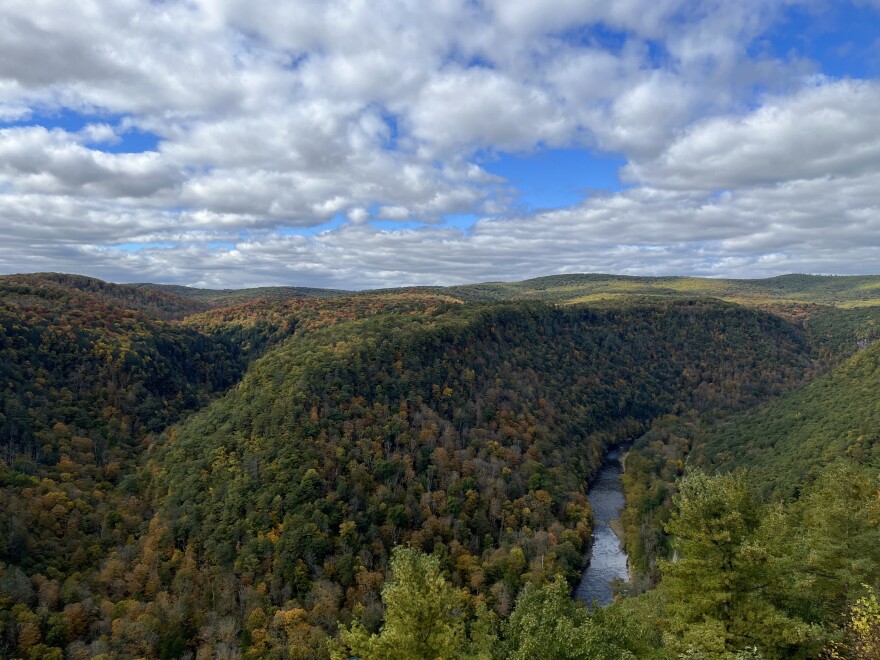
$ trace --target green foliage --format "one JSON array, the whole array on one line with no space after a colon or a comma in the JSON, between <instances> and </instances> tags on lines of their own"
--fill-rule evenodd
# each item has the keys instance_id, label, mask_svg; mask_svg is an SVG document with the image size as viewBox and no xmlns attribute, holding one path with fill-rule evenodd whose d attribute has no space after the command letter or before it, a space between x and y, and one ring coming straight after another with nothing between
<instances>
[{"instance_id":1,"label":"green foliage","mask_svg":"<svg viewBox=\"0 0 880 660\"><path fill-rule=\"evenodd\" d=\"M570 577L577 575L590 529L584 487L608 443L636 431L643 422L679 403L734 407L800 378L806 366L803 337L796 329L772 317L718 303L653 304L600 312L587 308L554 309L532 303L465 307L427 296L334 298L300 314L292 336L256 362L237 388L153 447L154 487L162 502L161 513L179 546L206 547L204 566L263 589L269 604L279 607L292 598L304 604L319 577L342 586L341 613L369 604L379 589L358 585L360 573L384 574L392 546L402 543L440 554L454 584L483 593L498 614L508 614L520 586L560 570ZM344 308L357 313L326 322L326 312L341 314Z\"/></svg>"},{"instance_id":2,"label":"green foliage","mask_svg":"<svg viewBox=\"0 0 880 660\"><path fill-rule=\"evenodd\" d=\"M385 606L384 622L379 634L370 634L360 622L353 623L350 629L343 629L340 638L351 654L369 660L419 660L425 658L461 658L471 656L472 644L468 637L465 625L466 594L452 586L442 575L438 558L411 548L397 547L391 561L391 578L382 589L382 599Z\"/></svg>"},{"instance_id":3,"label":"green foliage","mask_svg":"<svg viewBox=\"0 0 880 660\"><path fill-rule=\"evenodd\" d=\"M873 660L880 660L880 606L875 590L864 584L867 594L861 597L851 606L846 624L846 639L842 642L833 643L828 650L829 657L834 660L852 659Z\"/></svg>"},{"instance_id":4,"label":"green foliage","mask_svg":"<svg viewBox=\"0 0 880 660\"><path fill-rule=\"evenodd\" d=\"M530 584L526 586L517 601L516 607L503 626L503 638L496 648L495 657L516 660L553 660L605 658L647 658L656 656L658 650L652 643L653 633L618 611L597 609L590 613L582 602L572 600L569 586L563 579L558 578L543 585Z\"/></svg>"},{"instance_id":5,"label":"green foliage","mask_svg":"<svg viewBox=\"0 0 880 660\"><path fill-rule=\"evenodd\" d=\"M841 650L841 615L863 589L862 585L880 582L880 492L876 471L841 458L825 468L813 483L805 485L800 498L793 503L758 504L750 493L749 484L743 473L709 476L697 470L681 481L667 529L672 535L673 559L661 563L663 576L657 589L614 606L663 630L669 652L697 657L738 657L752 648L763 658L817 657L823 647Z\"/></svg>"},{"instance_id":6,"label":"green foliage","mask_svg":"<svg viewBox=\"0 0 880 660\"><path fill-rule=\"evenodd\" d=\"M638 580L639 587L657 580L656 559L668 555L668 539L663 531L663 524L670 514L677 479L683 474L686 460L712 471L748 470L748 481L753 492L762 498L790 500L798 497L828 465L842 458L875 471L880 470L880 444L877 440L880 427L880 413L874 392L880 385L880 345L874 345L806 385L771 400L759 408L733 415L719 416L718 410L692 411L655 419L647 432L636 441L626 458L626 470L623 477L627 508L622 517L626 530L627 547L633 567L648 578Z\"/></svg>"},{"instance_id":7,"label":"green foliage","mask_svg":"<svg viewBox=\"0 0 880 660\"><path fill-rule=\"evenodd\" d=\"M621 477L626 505L621 517L629 563L636 577L629 589L638 591L653 585L659 578L658 559L671 556L671 549L665 527L673 507L672 498L676 491L678 481L684 474L686 457L690 450L692 434L701 417L695 410L678 415L665 415L654 420L647 432L638 438L625 456L625 469Z\"/></svg>"},{"instance_id":8,"label":"green foliage","mask_svg":"<svg viewBox=\"0 0 880 660\"><path fill-rule=\"evenodd\" d=\"M349 295L289 289L223 292L107 284L85 277L51 275L0 277L0 484L6 505L0 515L0 644L9 656L131 657L328 657L327 640L347 621L341 642L366 657L663 657L667 652L806 657L844 634L843 614L878 577L874 379L876 349L863 352L812 398L799 392L777 400L804 414L768 429L778 453L765 452L754 427L742 441L712 437L726 414L783 393L874 334L875 311L821 308L796 301L836 297L854 304L868 303L873 281L797 277L751 282L574 275L522 283ZM571 600L567 581L577 575L591 530L585 487L608 445L646 430L627 459L625 525L634 566L649 571L668 548L665 523L680 553L658 589L593 613ZM673 519L675 485L693 448L716 443L719 467L755 466L758 490L800 496L791 505L760 506L737 478L695 476L684 482ZM778 315L694 297L710 295L771 307ZM609 297L598 306L549 307L533 300L568 301ZM760 477L760 465L776 460L783 483ZM526 299L502 304L461 304L461 299ZM799 420L827 416L798 437ZM846 460L820 471L819 466L840 455ZM847 440L828 441L846 424Z\"/></svg>"},{"instance_id":9,"label":"green foliage","mask_svg":"<svg viewBox=\"0 0 880 660\"><path fill-rule=\"evenodd\" d=\"M278 302L303 298L322 298L347 295L351 295L352 292L342 290L284 286L232 289L204 289L186 286L142 283L128 286L145 291L154 291L188 299L205 307L231 307L249 303L259 300Z\"/></svg>"},{"instance_id":10,"label":"green foliage","mask_svg":"<svg viewBox=\"0 0 880 660\"><path fill-rule=\"evenodd\" d=\"M99 301L106 305L121 309L138 311L146 316L163 320L181 319L190 314L208 309L210 305L158 289L141 289L136 286L115 284L84 276L55 273L41 273L39 274L0 276L0 299L14 299L22 296L21 300L36 296L48 299L71 296L80 301L86 300Z\"/></svg>"},{"instance_id":11,"label":"green foliage","mask_svg":"<svg viewBox=\"0 0 880 660\"><path fill-rule=\"evenodd\" d=\"M163 305L170 301L160 295L128 300L113 286L86 278L19 276L0 279L0 487L4 501L0 518L0 559L56 579L71 571L91 568L110 550L136 532L144 514L144 503L130 497L142 488L133 475L145 439L208 401L212 394L236 382L246 365L246 359L228 342L108 304L107 300Z\"/></svg>"},{"instance_id":12,"label":"green foliage","mask_svg":"<svg viewBox=\"0 0 880 660\"><path fill-rule=\"evenodd\" d=\"M826 350L833 364L841 358L849 357L860 350L864 350L880 339L880 306L874 306L850 308L843 308L828 306L810 306L802 308L804 313L801 322L816 344Z\"/></svg>"},{"instance_id":13,"label":"green foliage","mask_svg":"<svg viewBox=\"0 0 880 660\"><path fill-rule=\"evenodd\" d=\"M728 475L710 477L701 472L695 472L682 481L676 500L677 507L666 529L673 537L674 560L662 565L662 591L667 605L666 643L676 653L694 651L709 654L715 657L728 656L750 644L755 644L772 657L787 657L791 648L806 642L810 631L806 624L789 616L775 605L774 589L782 576L774 574L773 549L762 543L758 531L761 520L758 506L750 496L748 486L742 478Z\"/></svg>"},{"instance_id":14,"label":"green foliage","mask_svg":"<svg viewBox=\"0 0 880 660\"><path fill-rule=\"evenodd\" d=\"M791 588L786 600L804 619L817 623L832 622L856 596L864 583L875 584L880 582L880 483L877 470L854 464L851 460L838 459L823 470L813 484L806 486L800 499L786 509L787 516L774 525L777 545L794 560L788 584Z\"/></svg>"},{"instance_id":15,"label":"green foliage","mask_svg":"<svg viewBox=\"0 0 880 660\"><path fill-rule=\"evenodd\" d=\"M446 293L471 301L483 302L505 300L541 300L551 302L579 302L637 296L688 297L693 298L698 296L713 297L750 305L764 305L768 303L815 303L831 305L878 305L880 301L880 276L823 276L795 274L762 279L739 280L689 277L639 277L602 274L565 274L515 282L495 282L448 287L433 291Z\"/></svg>"},{"instance_id":16,"label":"green foliage","mask_svg":"<svg viewBox=\"0 0 880 660\"><path fill-rule=\"evenodd\" d=\"M723 471L747 467L750 472L749 480L756 492L788 498L796 495L803 486L813 480L822 468L839 457L847 457L859 464L880 470L880 413L876 393L880 387L880 343L861 352L842 365L804 387L787 394L758 411L738 416L698 439L697 460L707 467Z\"/></svg>"},{"instance_id":17,"label":"green foliage","mask_svg":"<svg viewBox=\"0 0 880 660\"><path fill-rule=\"evenodd\" d=\"M383 586L382 597L386 609L383 625L378 633L370 634L362 622L356 621L341 631L340 643L332 645L334 658L360 657L364 660L442 658L481 658L553 660L604 658L642 658L661 657L654 632L621 612L606 610L588 611L584 604L572 599L567 582L560 576L543 584L528 584L517 599L515 608L499 631L494 616L487 612L479 599L469 599L467 592L455 589L442 575L438 558L411 548L398 547L393 551L392 578Z\"/></svg>"}]
</instances>

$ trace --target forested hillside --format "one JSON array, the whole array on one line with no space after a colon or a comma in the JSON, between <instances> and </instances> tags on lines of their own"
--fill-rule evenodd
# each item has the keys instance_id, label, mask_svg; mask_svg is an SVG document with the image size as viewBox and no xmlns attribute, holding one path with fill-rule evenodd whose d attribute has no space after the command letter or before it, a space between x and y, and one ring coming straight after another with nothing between
<instances>
[{"instance_id":1,"label":"forested hillside","mask_svg":"<svg viewBox=\"0 0 880 660\"><path fill-rule=\"evenodd\" d=\"M326 298L352 293L348 291L333 289L323 289L307 287L266 287L235 289L211 289L174 285L162 285L146 283L127 285L140 291L164 293L191 300L194 304L201 305L205 308L214 308L238 305L258 300L284 301L305 298Z\"/></svg>"},{"instance_id":2,"label":"forested hillside","mask_svg":"<svg viewBox=\"0 0 880 660\"><path fill-rule=\"evenodd\" d=\"M841 457L847 457L856 463L880 471L880 344L875 344L816 381L781 398L753 413L737 416L700 440L696 460L714 471L728 471L740 468L748 469L750 483L757 492L784 498L794 497L804 485L813 482L823 467Z\"/></svg>"},{"instance_id":3,"label":"forested hillside","mask_svg":"<svg viewBox=\"0 0 880 660\"><path fill-rule=\"evenodd\" d=\"M83 276L54 273L39 273L41 274L0 276L0 293L4 302L16 304L20 301L26 306L28 301L40 298L47 300L69 300L69 306L73 308L79 305L99 303L121 310L137 311L147 316L164 320L181 319L190 314L211 309L208 304L159 289L141 289L135 286L114 284Z\"/></svg>"},{"instance_id":4,"label":"forested hillside","mask_svg":"<svg viewBox=\"0 0 880 660\"><path fill-rule=\"evenodd\" d=\"M143 510L139 484L132 479L145 439L207 402L212 392L222 391L238 380L246 365L235 345L108 304L105 299L120 300L113 287L100 288L97 295L80 280L49 282L37 278L5 280L0 295L0 432L3 450L0 478L4 506L0 512L0 558L30 575L64 576L96 567L106 553L138 532Z\"/></svg>"},{"instance_id":5,"label":"forested hillside","mask_svg":"<svg viewBox=\"0 0 880 660\"><path fill-rule=\"evenodd\" d=\"M715 279L688 277L638 277L602 274L567 274L514 282L494 282L446 287L435 287L423 290L448 295L467 302L540 301L552 304L626 305L637 299L718 299L769 312L795 323L806 330L817 353L816 357L831 365L880 338L880 276L838 276L788 275L764 279L747 280Z\"/></svg>"},{"instance_id":6,"label":"forested hillside","mask_svg":"<svg viewBox=\"0 0 880 660\"><path fill-rule=\"evenodd\" d=\"M816 480L827 465L841 459L880 474L878 431L880 424L877 394L880 383L880 344L875 344L813 381L757 408L729 416L701 415L694 411L660 417L653 422L650 429L637 440L628 458L625 479L630 506L624 517L630 528L627 540L631 559L640 571L649 572L657 563L652 561L666 552L668 539L663 536L662 525L670 511L676 481L683 475L685 460L711 472L747 471L750 489L763 499L790 501Z\"/></svg>"},{"instance_id":7,"label":"forested hillside","mask_svg":"<svg viewBox=\"0 0 880 660\"><path fill-rule=\"evenodd\" d=\"M667 297L714 297L751 305L772 302L807 303L848 307L873 306L880 304L880 276L827 276L792 274L763 279L740 280L688 277L643 277L602 274L566 274L539 278L517 282L495 282L447 287L444 291L467 300L480 301L523 299L551 301L584 302L623 296L648 295Z\"/></svg>"},{"instance_id":8,"label":"forested hillside","mask_svg":"<svg viewBox=\"0 0 880 660\"><path fill-rule=\"evenodd\" d=\"M2 381L0 484L4 500L0 546L0 653L12 657L320 657L352 651L364 657L420 657L444 647L444 657L666 657L690 650L721 654L758 646L767 657L813 656L844 636L846 608L877 575L878 560L869 550L877 465L872 397L878 352L873 347L811 384L805 384L872 336L876 310L790 304L765 309L685 296L616 296L591 305L551 306L538 301L468 302L457 288L314 296L305 291L221 293L213 297L64 275L0 277L0 346ZM627 543L640 584L661 586L592 615L567 596L586 554L592 521L585 491L609 444L638 436L627 462ZM436 645L408 647L416 601L438 622ZM692 569L719 519L731 537L725 553ZM750 477L693 476L680 487L689 464L711 469L757 466ZM753 494L801 495L781 509L766 508ZM744 631L751 616L779 624L780 638L758 626L753 640ZM737 588L708 602L712 581L729 579ZM780 283L788 296L818 284L797 279ZM784 589L779 580L786 569L798 578ZM684 560L664 565L674 547ZM834 456L845 462L819 471Z\"/></svg>"}]
</instances>

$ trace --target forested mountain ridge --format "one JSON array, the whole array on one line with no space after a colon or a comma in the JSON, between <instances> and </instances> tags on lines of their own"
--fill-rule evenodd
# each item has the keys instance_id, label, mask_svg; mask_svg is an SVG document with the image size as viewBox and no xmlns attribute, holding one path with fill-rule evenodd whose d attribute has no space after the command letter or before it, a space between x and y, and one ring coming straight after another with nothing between
<instances>
[{"instance_id":1,"label":"forested mountain ridge","mask_svg":"<svg viewBox=\"0 0 880 660\"><path fill-rule=\"evenodd\" d=\"M691 298L712 297L750 306L766 304L804 304L849 308L880 306L880 276L831 276L792 274L762 279L726 279L676 276L654 277L586 273L549 276L515 282L492 282L446 286L421 287L417 286L370 290L359 292L371 296L407 292L417 292L450 296L467 302L490 302L524 300L571 304L623 297L646 296ZM234 289L210 289L176 285L143 283L113 284L82 276L56 273L0 276L0 283L7 281L38 282L88 290L93 293L116 294L118 303L140 297L165 298L190 305L190 312L237 305L260 299L279 301L310 297L356 296L357 291L288 286L274 286Z\"/></svg>"},{"instance_id":2,"label":"forested mountain ridge","mask_svg":"<svg viewBox=\"0 0 880 660\"><path fill-rule=\"evenodd\" d=\"M84 276L54 273L38 273L34 274L0 276L0 296L4 302L25 305L41 298L45 300L69 300L71 308L83 304L101 303L121 310L137 311L147 316L163 320L181 319L190 314L210 309L210 305L160 290L139 289L133 285L115 284Z\"/></svg>"},{"instance_id":3,"label":"forested mountain ridge","mask_svg":"<svg viewBox=\"0 0 880 660\"><path fill-rule=\"evenodd\" d=\"M130 517L121 503L140 489L130 478L140 459L142 442L152 433L158 433L240 379L247 363L237 346L181 326L176 326L108 303L105 288L95 296L90 288L49 286L43 281L18 279L0 286L0 434L3 450L0 480L4 502L0 517L0 557L28 571L64 574L94 566L104 553L137 531L141 506L136 504ZM111 287L110 299L119 299Z\"/></svg>"},{"instance_id":4,"label":"forested mountain ridge","mask_svg":"<svg viewBox=\"0 0 880 660\"><path fill-rule=\"evenodd\" d=\"M134 284L116 284L85 276L59 273L34 273L34 274L0 275L0 298L9 299L18 291L25 296L55 296L74 295L78 292L117 308L138 311L145 315L167 321L183 319L191 315L215 309L232 307L259 301L272 301L277 303L295 299L332 297L352 293L340 290L303 287L264 287L245 289L205 289L183 286L142 283Z\"/></svg>"},{"instance_id":5,"label":"forested mountain ridge","mask_svg":"<svg viewBox=\"0 0 880 660\"><path fill-rule=\"evenodd\" d=\"M662 277L628 276L590 273L549 276L516 282L493 282L445 287L447 292L467 300L484 301L504 299L525 299L561 302L587 302L616 296L651 295L666 297L714 297L749 305L771 302L808 303L848 307L880 305L880 276L830 276L791 274L762 279L747 279L743 280L672 276Z\"/></svg>"},{"instance_id":6,"label":"forested mountain ridge","mask_svg":"<svg viewBox=\"0 0 880 660\"><path fill-rule=\"evenodd\" d=\"M186 298L213 308L238 305L258 299L281 301L311 297L324 298L351 294L353 292L336 289L327 289L308 287L298 287L278 286L236 289L209 289L175 285L165 285L145 283L139 283L126 286L147 291L156 291Z\"/></svg>"},{"instance_id":7,"label":"forested mountain ridge","mask_svg":"<svg viewBox=\"0 0 880 660\"><path fill-rule=\"evenodd\" d=\"M448 581L453 612L475 657L521 657L543 632L526 626L527 608L544 608L548 626L576 626L577 647L612 657L627 653L663 657L677 646L660 632L699 628L686 614L671 612L644 630L638 620L652 621L676 581L591 618L561 603L556 573L570 579L579 571L592 524L585 489L608 444L647 431L659 440L640 442L664 459L630 471L656 485L684 472L688 449L730 415L780 395L780 403L801 395L790 392L856 348L856 337L871 337L875 310L785 304L773 313L709 299L616 296L589 306L520 301L480 304L442 288L285 299L257 296L235 306L186 309L187 297L118 285L65 276L2 277L4 399L2 481L5 545L0 545L0 651L10 657L192 657L316 657L329 653L339 625L357 621L368 633L395 620L385 589L393 548L402 544L436 557L437 580ZM803 597L795 610L779 604L793 595L768 594L791 623L788 642L761 641L769 658L781 648L812 654L825 643L817 625L842 614L858 578L874 575L867 565L824 591L833 605L818 611ZM816 513L804 503L785 522L811 529ZM699 430L683 439L662 429L685 426L699 419ZM346 643L379 654L354 628ZM734 626L720 638L737 650L745 645ZM401 576L407 561L428 571L418 554L399 558ZM743 532L744 543L757 544L754 525ZM666 502L678 487L671 483L657 500ZM854 369L852 387L870 374Z\"/></svg>"},{"instance_id":8,"label":"forested mountain ridge","mask_svg":"<svg viewBox=\"0 0 880 660\"><path fill-rule=\"evenodd\" d=\"M675 481L683 474L684 460L711 472L747 471L750 489L763 499L791 501L816 480L827 465L842 460L880 474L880 452L878 440L880 421L877 393L880 389L880 343L875 343L814 380L747 411L721 417L699 415L694 411L656 419L647 433L638 439L628 458L625 479L630 507L624 517L632 527L628 540L630 556L642 572L647 570L648 555L655 557L663 553L660 522L669 511Z\"/></svg>"},{"instance_id":9,"label":"forested mountain ridge","mask_svg":"<svg viewBox=\"0 0 880 660\"><path fill-rule=\"evenodd\" d=\"M130 309L164 320L178 320L207 311L257 304L282 307L286 302L343 296L347 301L361 295L369 297L404 294L439 296L464 302L541 301L551 304L629 304L634 298L714 298L768 311L801 325L815 336L815 342L827 351L832 362L880 338L880 276L840 276L788 275L756 280L732 280L686 277L641 277L598 274L577 274L550 276L517 282L499 282L443 287L409 287L358 292L304 287L268 287L214 290L175 285L139 284L112 284L84 276L55 273L0 276L0 292L12 293L10 287L24 285L34 290L81 291L122 309Z\"/></svg>"}]
</instances>

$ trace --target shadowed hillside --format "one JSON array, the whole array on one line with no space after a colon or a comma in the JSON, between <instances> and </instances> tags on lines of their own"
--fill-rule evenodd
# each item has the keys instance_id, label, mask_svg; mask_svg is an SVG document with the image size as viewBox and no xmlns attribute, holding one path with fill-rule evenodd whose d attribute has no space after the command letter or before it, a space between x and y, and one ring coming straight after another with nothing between
<instances>
[{"instance_id":1,"label":"shadowed hillside","mask_svg":"<svg viewBox=\"0 0 880 660\"><path fill-rule=\"evenodd\" d=\"M842 456L880 472L880 344L875 344L809 385L784 395L763 408L725 423L700 442L698 456L701 463L714 470L725 471L748 468L752 486L758 491L788 498L794 496L807 484L814 480L824 466Z\"/></svg>"}]
</instances>

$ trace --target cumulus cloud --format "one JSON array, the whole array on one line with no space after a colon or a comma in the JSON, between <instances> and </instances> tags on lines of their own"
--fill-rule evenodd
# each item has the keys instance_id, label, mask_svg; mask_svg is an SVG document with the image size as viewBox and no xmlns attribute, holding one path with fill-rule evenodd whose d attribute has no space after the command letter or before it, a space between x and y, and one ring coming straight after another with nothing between
<instances>
[{"instance_id":1,"label":"cumulus cloud","mask_svg":"<svg viewBox=\"0 0 880 660\"><path fill-rule=\"evenodd\" d=\"M678 188L725 189L828 176L844 177L880 169L880 85L875 81L822 81L791 96L770 98L756 111L744 116L724 116L703 121L690 128L655 159L631 162L624 171L631 180Z\"/></svg>"},{"instance_id":2,"label":"cumulus cloud","mask_svg":"<svg viewBox=\"0 0 880 660\"><path fill-rule=\"evenodd\" d=\"M516 82L509 77L483 67L476 67L465 70L453 70L439 75L423 88L409 120L414 138L440 152L459 151L462 147L491 148L507 151L527 150L538 141L554 146L564 143L572 134L576 126L572 117L566 115L555 101L542 89Z\"/></svg>"},{"instance_id":3,"label":"cumulus cloud","mask_svg":"<svg viewBox=\"0 0 880 660\"><path fill-rule=\"evenodd\" d=\"M880 271L880 175L876 172L840 180L832 177L714 195L696 191L674 191L643 187L589 200L575 207L521 217L483 218L468 232L440 225L392 231L354 223L308 237L264 232L246 239L232 238L216 230L223 225L219 218L203 218L214 240L228 242L214 247L204 241L176 247L149 247L134 253L118 247L68 246L56 250L59 263L75 263L87 258L97 273L113 279L147 278L206 286L279 284L294 282L316 286L361 288L420 284L431 285L532 277L552 273L594 271L641 275L690 273L696 275L750 277L802 271L849 273ZM143 235L150 240L175 240L175 236L159 232ZM47 260L42 252L33 263L34 269ZM107 219L104 231L112 231L112 223ZM142 232L151 226L142 219Z\"/></svg>"},{"instance_id":4,"label":"cumulus cloud","mask_svg":"<svg viewBox=\"0 0 880 660\"><path fill-rule=\"evenodd\" d=\"M812 65L796 58L776 59L753 45L793 0L722 3L715 0L560 0L552 10L529 0L343 1L204 0L156 2L149 0L7 0L0 9L0 218L5 240L0 249L0 271L73 270L121 280L148 279L220 285L294 282L356 287L522 277L569 270L735 274L804 270L877 269L877 258L866 245L877 245L880 93L877 82L804 77ZM524 155L556 146L615 153L627 161L621 176L632 187L542 214L517 215L517 190L487 169L493 155L508 152ZM443 224L449 213L483 216L472 228L461 230ZM133 132L153 140L146 150L119 149ZM58 116L81 117L78 126L66 126Z\"/></svg>"},{"instance_id":5,"label":"cumulus cloud","mask_svg":"<svg viewBox=\"0 0 880 660\"><path fill-rule=\"evenodd\" d=\"M84 139L96 139L107 140L107 132L97 127L87 127L81 135L72 135L61 130L50 131L38 126L0 129L0 181L23 192L44 192L50 194L64 193L79 196L120 197L149 197L175 185L178 179L174 169L162 161L155 152L112 154L90 149L79 143Z\"/></svg>"}]
</instances>

